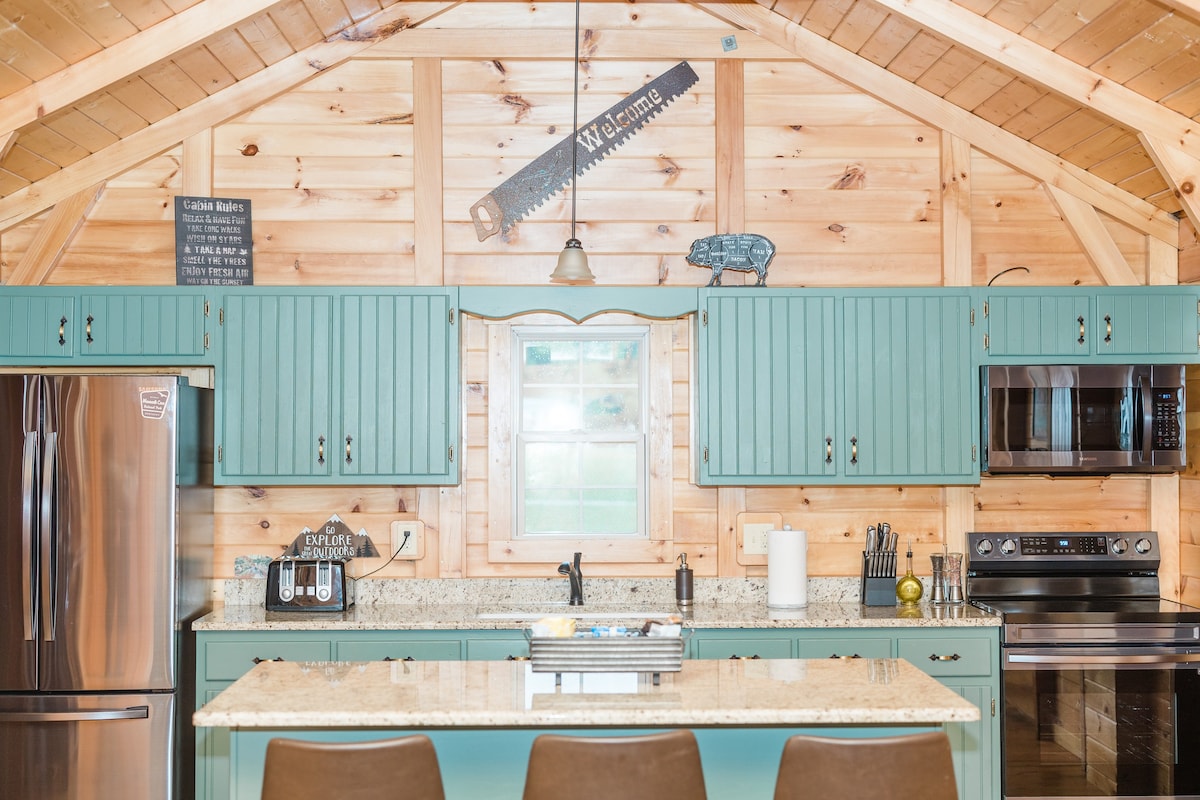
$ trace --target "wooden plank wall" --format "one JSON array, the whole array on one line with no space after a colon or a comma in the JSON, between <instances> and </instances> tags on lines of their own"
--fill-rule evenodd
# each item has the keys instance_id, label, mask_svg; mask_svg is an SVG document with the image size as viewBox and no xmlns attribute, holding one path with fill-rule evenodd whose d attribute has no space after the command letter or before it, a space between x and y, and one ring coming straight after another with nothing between
<instances>
[{"instance_id":1,"label":"wooden plank wall","mask_svg":"<svg viewBox=\"0 0 1200 800\"><path fill-rule=\"evenodd\" d=\"M780 249L770 271L770 286L939 286L967 273L943 254L943 133L749 35L678 4L638 4L636 23L611 3L587 12L579 117L584 122L686 57L700 82L578 180L578 231L602 285L704 285L710 274L683 259L693 239L722 230L754 230L770 237ZM388 42L212 130L212 194L253 201L255 282L264 285L544 284L570 229L570 195L559 192L508 235L479 240L468 211L474 202L567 134L572 121L571 7L493 3L493 27L481 32L477 20L452 9L438 20L439 28ZM919 565L944 544L960 548L965 530L1138 530L1157 525L1179 533L1183 589L1195 601L1200 595L1200 483L1188 475L1175 487L1183 509L1162 509L1164 493L1151 479L985 479L979 487L872 487L700 488L690 482L691 331L686 319L676 327L673 369L672 536L701 576L764 574L762 563L738 556L739 526L749 519L783 521L810 531L810 574L854 576L865 525L885 519L915 545ZM217 490L215 577L231 577L237 556L274 555L300 531L334 515L384 541L391 520L420 519L427 523L425 559L387 566L380 575L467 577L550 574L544 565L498 566L488 561L487 434L488 430L487 337L481 321L464 321L464 482L461 488L224 488ZM969 159L970 282L976 285L1097 285L1105 282L1081 250L1041 182L974 148ZM184 193L181 146L112 178L47 283L55 284L173 284L173 195ZM1138 276L1147 275L1148 238L1104 216L1105 227ZM504 32L523 28L532 13L546 30L562 31L562 45L517 49ZM40 218L3 237L0 279L6 278L34 238ZM672 564L606 564L611 574L668 576ZM717 42L736 32L740 49L723 55ZM549 547L546 562L556 564L563 554Z\"/></svg>"}]
</instances>

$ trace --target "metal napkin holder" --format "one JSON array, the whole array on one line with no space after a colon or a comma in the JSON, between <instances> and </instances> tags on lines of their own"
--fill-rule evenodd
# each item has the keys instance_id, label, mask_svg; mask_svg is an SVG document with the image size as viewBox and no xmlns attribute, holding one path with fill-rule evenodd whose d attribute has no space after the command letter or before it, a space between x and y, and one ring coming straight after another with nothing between
<instances>
[{"instance_id":1,"label":"metal napkin holder","mask_svg":"<svg viewBox=\"0 0 1200 800\"><path fill-rule=\"evenodd\" d=\"M531 671L556 673L573 672L633 672L654 674L656 681L659 673L681 671L686 641L684 636L647 636L643 635L606 637L535 637L529 634Z\"/></svg>"}]
</instances>

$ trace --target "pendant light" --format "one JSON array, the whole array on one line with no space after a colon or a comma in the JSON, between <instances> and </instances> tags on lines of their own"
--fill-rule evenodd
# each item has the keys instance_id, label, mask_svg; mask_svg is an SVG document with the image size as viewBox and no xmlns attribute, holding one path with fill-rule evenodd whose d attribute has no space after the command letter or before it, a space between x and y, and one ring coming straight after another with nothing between
<instances>
[{"instance_id":1,"label":"pendant light","mask_svg":"<svg viewBox=\"0 0 1200 800\"><path fill-rule=\"evenodd\" d=\"M574 70L573 119L571 143L571 228L570 237L559 255L557 265L550 277L551 282L572 284L593 283L595 278L588 266L588 259L580 241L576 237L576 182L578 135L578 111L580 44L580 0L575 1L575 47Z\"/></svg>"}]
</instances>

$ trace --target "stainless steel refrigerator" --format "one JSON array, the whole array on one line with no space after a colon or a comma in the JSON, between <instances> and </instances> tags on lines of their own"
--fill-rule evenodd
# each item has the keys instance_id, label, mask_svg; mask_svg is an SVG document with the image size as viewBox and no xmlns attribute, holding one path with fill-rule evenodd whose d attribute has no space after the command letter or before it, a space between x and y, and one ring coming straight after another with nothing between
<instances>
[{"instance_id":1,"label":"stainless steel refrigerator","mask_svg":"<svg viewBox=\"0 0 1200 800\"><path fill-rule=\"evenodd\" d=\"M113 798L156 800L191 796L194 759L190 718L194 703L194 654L189 622L209 608L212 534L211 449L211 393L174 376L1 374L0 379L0 765L0 796L9 800L73 800Z\"/></svg>"}]
</instances>

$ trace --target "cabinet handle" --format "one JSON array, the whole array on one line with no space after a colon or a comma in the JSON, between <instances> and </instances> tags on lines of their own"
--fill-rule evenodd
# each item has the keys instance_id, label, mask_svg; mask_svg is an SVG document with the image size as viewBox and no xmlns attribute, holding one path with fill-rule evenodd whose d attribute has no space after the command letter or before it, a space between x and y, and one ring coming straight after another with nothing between
<instances>
[{"instance_id":1,"label":"cabinet handle","mask_svg":"<svg viewBox=\"0 0 1200 800\"><path fill-rule=\"evenodd\" d=\"M956 653L949 655L942 655L932 654L929 656L929 660L934 661L957 661L961 659L960 655Z\"/></svg>"},{"instance_id":2,"label":"cabinet handle","mask_svg":"<svg viewBox=\"0 0 1200 800\"><path fill-rule=\"evenodd\" d=\"M86 341L89 345L93 343L92 330L92 324L94 321L94 317L90 313L86 319L86 326L85 330L86 334Z\"/></svg>"},{"instance_id":3,"label":"cabinet handle","mask_svg":"<svg viewBox=\"0 0 1200 800\"><path fill-rule=\"evenodd\" d=\"M255 665L265 662L266 661L282 662L286 660L281 657L269 658L265 659L260 657L254 657L252 660Z\"/></svg>"},{"instance_id":4,"label":"cabinet handle","mask_svg":"<svg viewBox=\"0 0 1200 800\"><path fill-rule=\"evenodd\" d=\"M830 465L832 462L832 438L827 436L825 439L826 446L825 463Z\"/></svg>"},{"instance_id":5,"label":"cabinet handle","mask_svg":"<svg viewBox=\"0 0 1200 800\"><path fill-rule=\"evenodd\" d=\"M1079 316L1077 320L1079 327L1079 332L1078 343L1082 346L1085 342L1085 324L1083 316Z\"/></svg>"},{"instance_id":6,"label":"cabinet handle","mask_svg":"<svg viewBox=\"0 0 1200 800\"><path fill-rule=\"evenodd\" d=\"M857 437L851 437L852 453L850 463L856 465L857 463Z\"/></svg>"},{"instance_id":7,"label":"cabinet handle","mask_svg":"<svg viewBox=\"0 0 1200 800\"><path fill-rule=\"evenodd\" d=\"M1104 319L1106 323L1106 330L1105 343L1110 344L1112 340L1112 319L1110 315L1106 315Z\"/></svg>"},{"instance_id":8,"label":"cabinet handle","mask_svg":"<svg viewBox=\"0 0 1200 800\"><path fill-rule=\"evenodd\" d=\"M351 446L352 438L349 434L346 437L345 458L347 464L352 464Z\"/></svg>"},{"instance_id":9,"label":"cabinet handle","mask_svg":"<svg viewBox=\"0 0 1200 800\"><path fill-rule=\"evenodd\" d=\"M857 653L848 656L844 656L834 653L829 656L830 659L860 659L863 657Z\"/></svg>"},{"instance_id":10,"label":"cabinet handle","mask_svg":"<svg viewBox=\"0 0 1200 800\"><path fill-rule=\"evenodd\" d=\"M749 656L741 656L734 654L729 657L729 660L760 660L761 656L757 654Z\"/></svg>"},{"instance_id":11,"label":"cabinet handle","mask_svg":"<svg viewBox=\"0 0 1200 800\"><path fill-rule=\"evenodd\" d=\"M403 658L399 659L389 656L385 656L382 660L386 662L399 661L412 662L416 660L413 656L407 656Z\"/></svg>"},{"instance_id":12,"label":"cabinet handle","mask_svg":"<svg viewBox=\"0 0 1200 800\"><path fill-rule=\"evenodd\" d=\"M61 347L65 345L65 326L67 322L67 318L64 315L60 320L58 343Z\"/></svg>"},{"instance_id":13,"label":"cabinet handle","mask_svg":"<svg viewBox=\"0 0 1200 800\"><path fill-rule=\"evenodd\" d=\"M324 465L325 461L325 456L324 452L325 448L325 437L320 436L318 440L318 464Z\"/></svg>"}]
</instances>

